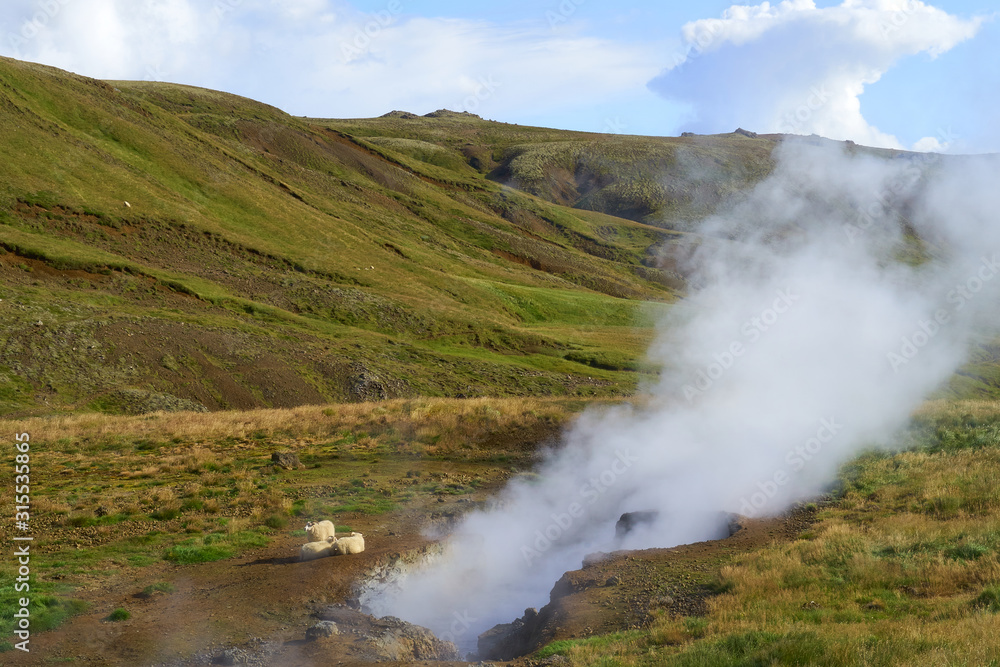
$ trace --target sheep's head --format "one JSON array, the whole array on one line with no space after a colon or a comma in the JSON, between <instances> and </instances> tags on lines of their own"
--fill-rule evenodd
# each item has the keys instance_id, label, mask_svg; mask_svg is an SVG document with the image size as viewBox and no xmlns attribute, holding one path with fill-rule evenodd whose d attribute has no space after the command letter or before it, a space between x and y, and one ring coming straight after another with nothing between
<instances>
[{"instance_id":1,"label":"sheep's head","mask_svg":"<svg viewBox=\"0 0 1000 667\"><path fill-rule=\"evenodd\" d=\"M305 526L306 531L307 530L311 528L314 524L314 522L312 521L308 521Z\"/></svg>"},{"instance_id":2,"label":"sheep's head","mask_svg":"<svg viewBox=\"0 0 1000 667\"><path fill-rule=\"evenodd\" d=\"M332 535L327 537L327 540L331 545L336 543L338 538Z\"/></svg>"}]
</instances>

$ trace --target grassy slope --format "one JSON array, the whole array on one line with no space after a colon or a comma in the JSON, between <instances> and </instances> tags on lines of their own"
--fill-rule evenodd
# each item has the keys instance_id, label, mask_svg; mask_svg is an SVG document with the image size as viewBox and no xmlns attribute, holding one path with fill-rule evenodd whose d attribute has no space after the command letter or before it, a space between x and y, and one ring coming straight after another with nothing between
<instances>
[{"instance_id":1,"label":"grassy slope","mask_svg":"<svg viewBox=\"0 0 1000 667\"><path fill-rule=\"evenodd\" d=\"M635 384L634 362L649 338L640 301L671 302L680 283L643 262L648 248L669 238L662 231L622 219L572 211L499 186L462 160L438 166L236 96L169 84L99 82L39 66L2 59L0 69L0 230L4 328L2 410L16 413L121 404L109 391L122 387L198 401L211 408L237 408L411 395L512 394L607 394L627 391ZM601 367L566 359L571 352ZM638 325L646 334L622 336Z\"/></svg>"},{"instance_id":2,"label":"grassy slope","mask_svg":"<svg viewBox=\"0 0 1000 667\"><path fill-rule=\"evenodd\" d=\"M486 124L471 115L442 112L434 118L392 116L375 119L344 121L323 121L386 149L407 154L410 158L444 166L464 159L491 178L551 202L614 215L669 228L688 228L731 196L758 182L774 168L771 153L778 139L774 136L753 138L735 134L676 138L624 136L550 130L499 123Z\"/></svg>"},{"instance_id":3,"label":"grassy slope","mask_svg":"<svg viewBox=\"0 0 1000 667\"><path fill-rule=\"evenodd\" d=\"M294 118L274 108L237 96L172 84L97 81L3 58L0 64L0 248L0 414L31 414L70 410L136 411L204 405L211 409L243 409L420 395L613 395L631 392L641 374L656 370L641 362L655 314L685 290L682 275L658 264L656 248L693 239L677 229L769 172L775 138L732 135L672 139L609 136L516 126L448 112L420 118L395 113L379 119L328 121ZM951 387L955 395L989 395L998 384L989 346Z\"/></svg>"}]
</instances>

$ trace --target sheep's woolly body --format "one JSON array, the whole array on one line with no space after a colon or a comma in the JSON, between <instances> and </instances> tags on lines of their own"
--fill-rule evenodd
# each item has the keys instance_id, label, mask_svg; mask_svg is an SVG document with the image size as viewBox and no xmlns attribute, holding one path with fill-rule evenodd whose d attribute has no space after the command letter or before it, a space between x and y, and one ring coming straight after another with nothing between
<instances>
[{"instance_id":1,"label":"sheep's woolly body","mask_svg":"<svg viewBox=\"0 0 1000 667\"><path fill-rule=\"evenodd\" d=\"M300 561L306 561L326 557L333 555L334 543L331 538L326 540L310 542L303 545L300 549Z\"/></svg>"},{"instance_id":2,"label":"sheep's woolly body","mask_svg":"<svg viewBox=\"0 0 1000 667\"><path fill-rule=\"evenodd\" d=\"M333 550L335 555L340 555L357 554L363 552L365 548L364 538L361 533L352 532L350 536L338 538L333 545Z\"/></svg>"},{"instance_id":3,"label":"sheep's woolly body","mask_svg":"<svg viewBox=\"0 0 1000 667\"><path fill-rule=\"evenodd\" d=\"M305 528L309 542L319 542L324 541L331 537L335 537L335 527L333 523L328 520L317 522L308 522Z\"/></svg>"}]
</instances>

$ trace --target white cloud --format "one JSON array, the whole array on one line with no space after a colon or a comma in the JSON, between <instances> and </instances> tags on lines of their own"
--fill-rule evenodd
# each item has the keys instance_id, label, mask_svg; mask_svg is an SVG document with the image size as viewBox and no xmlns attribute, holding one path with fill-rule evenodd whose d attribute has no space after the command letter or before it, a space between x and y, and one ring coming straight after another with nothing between
<instances>
[{"instance_id":1,"label":"white cloud","mask_svg":"<svg viewBox=\"0 0 1000 667\"><path fill-rule=\"evenodd\" d=\"M942 143L937 137L924 137L913 145L912 150L920 152L929 152L940 153L946 151L948 148L948 143Z\"/></svg>"},{"instance_id":2,"label":"white cloud","mask_svg":"<svg viewBox=\"0 0 1000 667\"><path fill-rule=\"evenodd\" d=\"M639 90L659 71L654 47L627 45L572 33L572 26L551 31L541 10L535 21L503 25L471 20L415 17L403 11L409 6L399 0L388 0L383 10L364 14L348 3L325 0L142 0L49 0L57 9L32 39L0 39L0 54L41 62L99 78L155 78L222 89L260 99L297 114L332 117L377 115L397 108L423 113L440 108L462 108L489 117L504 118L532 111L573 107ZM14 29L33 13L36 4L17 1L0 8L0 21Z\"/></svg>"},{"instance_id":3,"label":"white cloud","mask_svg":"<svg viewBox=\"0 0 1000 667\"><path fill-rule=\"evenodd\" d=\"M899 140L871 125L862 115L860 98L866 86L875 83L900 59L922 53L934 58L976 35L984 19L961 19L917 0L847 0L835 7L817 8L813 0L789 0L781 3L731 7L718 19L705 19L686 24L681 32L686 50L649 86L667 97L692 102L698 115L692 130L713 132L729 131L740 125L762 132L813 133L836 139L850 139L865 144L901 148ZM923 148L941 148L929 138L917 142Z\"/></svg>"}]
</instances>

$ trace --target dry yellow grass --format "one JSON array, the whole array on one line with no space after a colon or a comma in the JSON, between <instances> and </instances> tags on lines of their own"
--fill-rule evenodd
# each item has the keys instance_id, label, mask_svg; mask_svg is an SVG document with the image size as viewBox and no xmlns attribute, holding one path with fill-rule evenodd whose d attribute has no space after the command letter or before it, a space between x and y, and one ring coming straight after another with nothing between
<instances>
[{"instance_id":1,"label":"dry yellow grass","mask_svg":"<svg viewBox=\"0 0 1000 667\"><path fill-rule=\"evenodd\" d=\"M795 539L722 559L719 577L728 590L709 599L707 616L693 619L659 613L647 630L584 640L562 649L572 665L673 665L707 667L758 665L891 666L1000 665L1000 462L1000 403L989 401L933 402L918 409L910 442L920 445L918 450L864 456L845 467L846 488L841 498L820 507L819 521Z\"/></svg>"},{"instance_id":2,"label":"dry yellow grass","mask_svg":"<svg viewBox=\"0 0 1000 667\"><path fill-rule=\"evenodd\" d=\"M92 414L0 421L0 429L9 432L28 432L34 442L64 442L79 446L97 442L174 441L208 446L224 441L241 441L257 438L274 438L292 444L298 439L315 439L328 437L344 431L368 431L373 433L391 428L410 436L437 436L433 449L449 449L486 438L508 429L564 422L585 403L581 400L521 398L436 399L422 398L381 402L211 413L180 412L130 416L115 416ZM198 465L198 456L209 457L207 450L188 450L188 465ZM375 441L362 439L362 445L372 445Z\"/></svg>"},{"instance_id":3,"label":"dry yellow grass","mask_svg":"<svg viewBox=\"0 0 1000 667\"><path fill-rule=\"evenodd\" d=\"M967 415L980 420L993 420L1000 419L1000 401L990 400L963 400L955 401L941 400L927 401L914 413L914 417L938 419L945 417L958 417Z\"/></svg>"}]
</instances>

